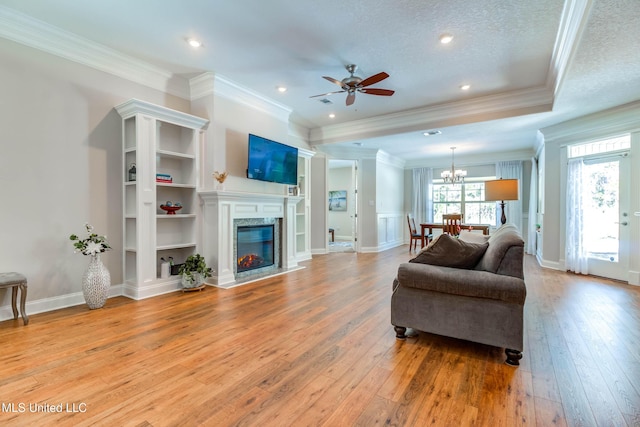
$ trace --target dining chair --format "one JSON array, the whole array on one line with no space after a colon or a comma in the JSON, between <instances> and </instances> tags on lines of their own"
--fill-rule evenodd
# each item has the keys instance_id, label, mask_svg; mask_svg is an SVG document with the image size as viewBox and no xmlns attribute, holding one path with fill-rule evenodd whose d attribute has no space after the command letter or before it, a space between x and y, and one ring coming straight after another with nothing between
<instances>
[{"instance_id":1,"label":"dining chair","mask_svg":"<svg viewBox=\"0 0 640 427\"><path fill-rule=\"evenodd\" d=\"M411 214L407 214L407 221L409 229L410 237L410 241L409 250L411 253L411 246L413 243L413 249L416 250L418 240L422 243L422 237L421 233L417 231L414 218Z\"/></svg>"},{"instance_id":2,"label":"dining chair","mask_svg":"<svg viewBox=\"0 0 640 427\"><path fill-rule=\"evenodd\" d=\"M443 232L452 236L459 236L460 230L463 220L463 214L443 214Z\"/></svg>"}]
</instances>

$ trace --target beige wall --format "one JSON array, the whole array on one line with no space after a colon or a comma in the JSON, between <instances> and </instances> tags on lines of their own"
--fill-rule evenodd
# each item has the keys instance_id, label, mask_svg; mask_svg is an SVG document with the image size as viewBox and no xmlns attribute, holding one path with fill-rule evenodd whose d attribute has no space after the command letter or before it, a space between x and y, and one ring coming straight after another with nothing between
<instances>
[{"instance_id":1,"label":"beige wall","mask_svg":"<svg viewBox=\"0 0 640 427\"><path fill-rule=\"evenodd\" d=\"M0 246L0 271L17 271L27 275L29 312L47 310L49 303L63 305L74 301L73 295L81 300L81 278L89 259L81 254L75 254L68 235L84 233L84 222L91 222L99 234L106 234L114 249L101 257L110 271L113 285L122 284L122 171L121 120L113 106L134 97L188 112L189 102L93 69L0 38L0 150L0 198L5 206L0 211L2 242ZM10 317L10 296L0 290L0 319Z\"/></svg>"}]
</instances>

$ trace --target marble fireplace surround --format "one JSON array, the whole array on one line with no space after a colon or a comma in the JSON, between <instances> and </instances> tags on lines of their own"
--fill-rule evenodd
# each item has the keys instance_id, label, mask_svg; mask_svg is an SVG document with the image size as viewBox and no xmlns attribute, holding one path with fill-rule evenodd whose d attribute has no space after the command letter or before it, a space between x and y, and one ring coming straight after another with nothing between
<instances>
[{"instance_id":1,"label":"marble fireplace surround","mask_svg":"<svg viewBox=\"0 0 640 427\"><path fill-rule=\"evenodd\" d=\"M212 276L207 283L223 288L230 288L255 280L299 269L296 257L295 220L296 214L296 205L303 198L296 196L224 191L204 191L198 193L203 204L202 243L203 253L208 265L214 270ZM264 273L259 271L252 275L243 275L239 278L236 272L236 261L235 248L236 228L238 223L251 223L257 219L267 220L278 219L280 223L280 267Z\"/></svg>"}]
</instances>

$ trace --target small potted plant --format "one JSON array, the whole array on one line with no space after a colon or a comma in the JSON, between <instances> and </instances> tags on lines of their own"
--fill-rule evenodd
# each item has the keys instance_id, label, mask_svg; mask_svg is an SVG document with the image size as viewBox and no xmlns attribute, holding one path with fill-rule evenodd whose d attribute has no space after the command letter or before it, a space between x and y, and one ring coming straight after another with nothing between
<instances>
[{"instance_id":1,"label":"small potted plant","mask_svg":"<svg viewBox=\"0 0 640 427\"><path fill-rule=\"evenodd\" d=\"M201 285L207 277L211 277L212 273L212 269L207 266L205 260L201 255L196 253L196 254L191 255L186 259L185 263L180 266L179 273L181 276L181 281L184 288L193 288Z\"/></svg>"}]
</instances>

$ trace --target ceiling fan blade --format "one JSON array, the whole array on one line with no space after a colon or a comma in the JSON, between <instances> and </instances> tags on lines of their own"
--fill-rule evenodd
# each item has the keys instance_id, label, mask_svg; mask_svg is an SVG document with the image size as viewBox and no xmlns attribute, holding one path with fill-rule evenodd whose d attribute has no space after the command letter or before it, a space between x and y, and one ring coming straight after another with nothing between
<instances>
[{"instance_id":1,"label":"ceiling fan blade","mask_svg":"<svg viewBox=\"0 0 640 427\"><path fill-rule=\"evenodd\" d=\"M365 87L379 82L389 77L389 76L390 75L385 72L380 72L361 81L359 85L361 87Z\"/></svg>"},{"instance_id":2,"label":"ceiling fan blade","mask_svg":"<svg viewBox=\"0 0 640 427\"><path fill-rule=\"evenodd\" d=\"M359 90L359 91L363 93L382 96L389 96L394 95L395 91L387 89L369 88L363 88Z\"/></svg>"},{"instance_id":3,"label":"ceiling fan blade","mask_svg":"<svg viewBox=\"0 0 640 427\"><path fill-rule=\"evenodd\" d=\"M323 78L339 86L344 89L344 86L342 82L338 80L331 77L325 76L323 76Z\"/></svg>"},{"instance_id":4,"label":"ceiling fan blade","mask_svg":"<svg viewBox=\"0 0 640 427\"><path fill-rule=\"evenodd\" d=\"M355 92L349 92L349 93L346 99L346 105L349 106L353 104L355 100Z\"/></svg>"},{"instance_id":5,"label":"ceiling fan blade","mask_svg":"<svg viewBox=\"0 0 640 427\"><path fill-rule=\"evenodd\" d=\"M330 92L313 96L310 96L310 98L320 97L332 95L333 94L342 93L347 92L344 90L340 90L342 91L338 91Z\"/></svg>"}]
</instances>

